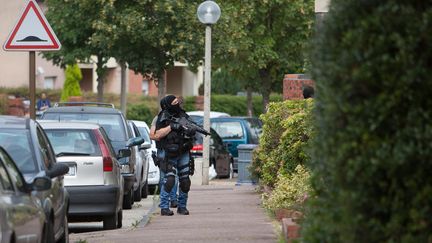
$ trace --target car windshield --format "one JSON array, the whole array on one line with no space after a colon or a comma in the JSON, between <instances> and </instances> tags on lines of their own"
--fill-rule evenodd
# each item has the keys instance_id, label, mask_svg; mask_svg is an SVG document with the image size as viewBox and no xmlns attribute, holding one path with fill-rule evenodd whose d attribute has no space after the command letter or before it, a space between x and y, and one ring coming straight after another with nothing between
<instances>
[{"instance_id":1,"label":"car windshield","mask_svg":"<svg viewBox=\"0 0 432 243\"><path fill-rule=\"evenodd\" d=\"M58 156L66 155L67 156L101 156L101 152L95 138L93 134L90 130L83 130L61 129L44 129L53 147L55 154Z\"/></svg>"},{"instance_id":2,"label":"car windshield","mask_svg":"<svg viewBox=\"0 0 432 243\"><path fill-rule=\"evenodd\" d=\"M31 144L31 140L29 131L24 129L0 129L0 145L5 149L15 162L18 167L22 173L32 173L37 172L37 162L35 158Z\"/></svg>"},{"instance_id":3,"label":"car windshield","mask_svg":"<svg viewBox=\"0 0 432 243\"><path fill-rule=\"evenodd\" d=\"M226 121L218 122L220 121L215 122L211 121L211 127L215 130L221 138L226 139L240 139L244 137L244 135L242 127L240 123L241 122L233 121Z\"/></svg>"},{"instance_id":4,"label":"car windshield","mask_svg":"<svg viewBox=\"0 0 432 243\"><path fill-rule=\"evenodd\" d=\"M151 142L148 131L143 127L137 127L140 133L141 137L143 137L144 141L147 142L151 143Z\"/></svg>"},{"instance_id":5,"label":"car windshield","mask_svg":"<svg viewBox=\"0 0 432 243\"><path fill-rule=\"evenodd\" d=\"M111 141L125 141L126 137L124 124L122 118L119 114L100 114L78 113L45 113L43 120L72 121L88 122L97 123L104 128L108 136Z\"/></svg>"}]
</instances>

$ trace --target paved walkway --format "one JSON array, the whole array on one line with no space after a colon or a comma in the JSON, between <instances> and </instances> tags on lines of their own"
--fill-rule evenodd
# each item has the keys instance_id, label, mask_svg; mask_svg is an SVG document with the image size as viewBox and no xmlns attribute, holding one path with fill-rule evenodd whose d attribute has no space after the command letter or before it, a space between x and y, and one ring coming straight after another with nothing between
<instances>
[{"instance_id":1,"label":"paved walkway","mask_svg":"<svg viewBox=\"0 0 432 243\"><path fill-rule=\"evenodd\" d=\"M160 216L160 209L153 207L154 213L150 217L146 224L141 224L136 227L118 230L89 233L88 237L80 236L80 240L84 238L87 242L165 242L258 242L262 243L267 242L277 242L277 235L271 221L260 205L260 199L253 186L247 185L235 186L235 181L229 181L213 182L208 186L193 186L189 195L189 204L188 208L191 214L187 216L175 214L174 216ZM73 238L70 242L75 242Z\"/></svg>"}]
</instances>

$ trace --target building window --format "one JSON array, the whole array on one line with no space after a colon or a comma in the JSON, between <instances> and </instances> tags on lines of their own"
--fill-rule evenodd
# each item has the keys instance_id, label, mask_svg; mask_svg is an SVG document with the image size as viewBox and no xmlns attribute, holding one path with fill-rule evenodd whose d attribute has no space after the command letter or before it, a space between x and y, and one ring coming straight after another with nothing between
<instances>
[{"instance_id":1,"label":"building window","mask_svg":"<svg viewBox=\"0 0 432 243\"><path fill-rule=\"evenodd\" d=\"M142 94L144 95L148 95L149 93L149 81L147 79L143 79L145 80L142 80Z\"/></svg>"},{"instance_id":2,"label":"building window","mask_svg":"<svg viewBox=\"0 0 432 243\"><path fill-rule=\"evenodd\" d=\"M45 77L44 82L44 89L54 89L55 85L55 81L56 77Z\"/></svg>"}]
</instances>

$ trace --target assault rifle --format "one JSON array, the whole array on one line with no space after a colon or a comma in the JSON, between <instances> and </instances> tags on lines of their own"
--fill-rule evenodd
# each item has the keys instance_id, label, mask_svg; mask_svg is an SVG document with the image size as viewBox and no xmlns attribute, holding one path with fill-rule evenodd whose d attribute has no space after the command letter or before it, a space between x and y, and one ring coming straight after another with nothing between
<instances>
[{"instance_id":1,"label":"assault rifle","mask_svg":"<svg viewBox=\"0 0 432 243\"><path fill-rule=\"evenodd\" d=\"M194 130L206 136L211 134L203 128L203 127L191 120L185 117L182 117L178 118L171 115L167 112L163 112L162 114L161 121L168 120L177 123L181 125L185 131L189 131Z\"/></svg>"}]
</instances>

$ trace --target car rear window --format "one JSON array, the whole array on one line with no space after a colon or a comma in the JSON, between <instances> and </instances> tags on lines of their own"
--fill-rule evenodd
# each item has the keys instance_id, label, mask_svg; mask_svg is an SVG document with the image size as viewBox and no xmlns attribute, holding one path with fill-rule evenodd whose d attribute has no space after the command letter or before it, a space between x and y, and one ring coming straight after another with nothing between
<instances>
[{"instance_id":1,"label":"car rear window","mask_svg":"<svg viewBox=\"0 0 432 243\"><path fill-rule=\"evenodd\" d=\"M25 174L37 172L37 162L35 158L31 144L31 139L29 131L24 129L0 129L0 146L2 146L15 162L21 172Z\"/></svg>"},{"instance_id":2,"label":"car rear window","mask_svg":"<svg viewBox=\"0 0 432 243\"><path fill-rule=\"evenodd\" d=\"M101 152L94 135L91 130L83 130L61 129L45 129L45 133L46 133L48 137L56 155L63 153L67 154L70 153L81 153L86 156L101 156Z\"/></svg>"},{"instance_id":3,"label":"car rear window","mask_svg":"<svg viewBox=\"0 0 432 243\"><path fill-rule=\"evenodd\" d=\"M120 114L97 114L91 113L93 114L87 113L56 113L50 112L44 114L43 119L46 120L71 121L89 122L97 123L104 128L107 134L111 141L126 141L126 136L125 129L122 117Z\"/></svg>"},{"instance_id":4,"label":"car rear window","mask_svg":"<svg viewBox=\"0 0 432 243\"><path fill-rule=\"evenodd\" d=\"M211 127L216 131L221 138L226 139L240 139L244 138L244 135L242 127L240 122L234 121L212 121L211 123Z\"/></svg>"}]
</instances>

